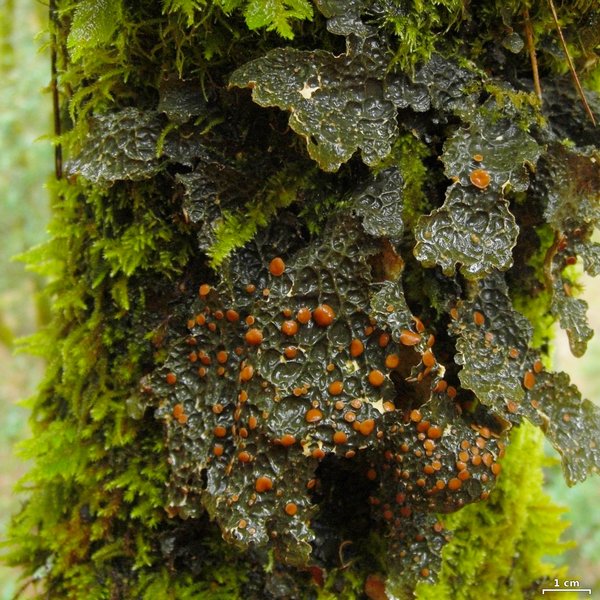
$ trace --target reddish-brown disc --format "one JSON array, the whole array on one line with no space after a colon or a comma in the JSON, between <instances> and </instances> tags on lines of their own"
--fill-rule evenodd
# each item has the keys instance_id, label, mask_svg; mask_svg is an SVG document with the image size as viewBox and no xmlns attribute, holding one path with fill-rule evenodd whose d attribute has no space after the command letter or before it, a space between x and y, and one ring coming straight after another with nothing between
<instances>
[{"instance_id":1,"label":"reddish-brown disc","mask_svg":"<svg viewBox=\"0 0 600 600\"><path fill-rule=\"evenodd\" d=\"M323 414L321 410L317 408L311 408L313 409L309 409L305 415L305 420L310 423L315 423L321 421L323 417Z\"/></svg>"},{"instance_id":2,"label":"reddish-brown disc","mask_svg":"<svg viewBox=\"0 0 600 600\"><path fill-rule=\"evenodd\" d=\"M255 490L259 493L263 493L268 491L272 489L273 485L272 481L269 477L261 476L256 479L255 486Z\"/></svg>"},{"instance_id":3,"label":"reddish-brown disc","mask_svg":"<svg viewBox=\"0 0 600 600\"><path fill-rule=\"evenodd\" d=\"M284 335L290 336L294 336L298 331L298 323L294 320L285 320L281 326L281 330Z\"/></svg>"},{"instance_id":4,"label":"reddish-brown disc","mask_svg":"<svg viewBox=\"0 0 600 600\"><path fill-rule=\"evenodd\" d=\"M254 368L250 365L244 366L240 373L240 380L243 382L250 381L248 380L252 379L254 372Z\"/></svg>"},{"instance_id":5,"label":"reddish-brown disc","mask_svg":"<svg viewBox=\"0 0 600 600\"><path fill-rule=\"evenodd\" d=\"M272 275L278 277L284 273L285 269L285 263L281 257L276 257L271 260L269 266L269 270Z\"/></svg>"},{"instance_id":6,"label":"reddish-brown disc","mask_svg":"<svg viewBox=\"0 0 600 600\"><path fill-rule=\"evenodd\" d=\"M240 317L238 312L232 309L230 309L226 311L225 315L226 319L230 322L236 322L238 321Z\"/></svg>"},{"instance_id":7,"label":"reddish-brown disc","mask_svg":"<svg viewBox=\"0 0 600 600\"><path fill-rule=\"evenodd\" d=\"M286 358L291 359L295 358L297 355L298 351L296 347L292 346L289 346L284 349L284 354Z\"/></svg>"},{"instance_id":8,"label":"reddish-brown disc","mask_svg":"<svg viewBox=\"0 0 600 600\"><path fill-rule=\"evenodd\" d=\"M532 390L535 385L536 379L534 373L531 371L527 371L524 376L523 381L523 385L526 389L531 390Z\"/></svg>"},{"instance_id":9,"label":"reddish-brown disc","mask_svg":"<svg viewBox=\"0 0 600 600\"><path fill-rule=\"evenodd\" d=\"M252 346L257 346L261 344L263 340L263 335L260 330L256 328L252 328L247 331L245 335L245 339L248 344Z\"/></svg>"},{"instance_id":10,"label":"reddish-brown disc","mask_svg":"<svg viewBox=\"0 0 600 600\"><path fill-rule=\"evenodd\" d=\"M289 447L295 444L296 443L296 439L293 435L289 434L284 434L279 440L280 444L285 447Z\"/></svg>"},{"instance_id":11,"label":"reddish-brown disc","mask_svg":"<svg viewBox=\"0 0 600 600\"><path fill-rule=\"evenodd\" d=\"M213 430L214 436L220 438L225 437L227 432L225 427L221 426L216 426Z\"/></svg>"},{"instance_id":12,"label":"reddish-brown disc","mask_svg":"<svg viewBox=\"0 0 600 600\"><path fill-rule=\"evenodd\" d=\"M360 340L356 338L351 341L350 348L350 353L352 357L357 357L361 355L364 351L364 345L361 340Z\"/></svg>"},{"instance_id":13,"label":"reddish-brown disc","mask_svg":"<svg viewBox=\"0 0 600 600\"><path fill-rule=\"evenodd\" d=\"M433 425L435 426L430 426L427 430L426 435L427 433L427 437L433 440L438 439L442 436L443 431L441 427L437 426Z\"/></svg>"},{"instance_id":14,"label":"reddish-brown disc","mask_svg":"<svg viewBox=\"0 0 600 600\"><path fill-rule=\"evenodd\" d=\"M359 430L362 435L367 436L371 434L374 429L375 425L375 421L372 419L367 419L359 424Z\"/></svg>"},{"instance_id":15,"label":"reddish-brown disc","mask_svg":"<svg viewBox=\"0 0 600 600\"><path fill-rule=\"evenodd\" d=\"M415 409L413 409L410 414L410 420L416 423L420 422L422 418L422 416L419 410Z\"/></svg>"},{"instance_id":16,"label":"reddish-brown disc","mask_svg":"<svg viewBox=\"0 0 600 600\"><path fill-rule=\"evenodd\" d=\"M480 312L478 311L474 311L473 314L473 320L476 326L481 326L485 324L485 319L484 315Z\"/></svg>"},{"instance_id":17,"label":"reddish-brown disc","mask_svg":"<svg viewBox=\"0 0 600 600\"><path fill-rule=\"evenodd\" d=\"M389 334L384 332L380 334L378 341L379 346L383 348L387 346L388 345L390 340L390 336Z\"/></svg>"},{"instance_id":18,"label":"reddish-brown disc","mask_svg":"<svg viewBox=\"0 0 600 600\"><path fill-rule=\"evenodd\" d=\"M294 502L290 502L288 503L287 503L284 509L287 515L292 516L296 514L298 509L296 504Z\"/></svg>"},{"instance_id":19,"label":"reddish-brown disc","mask_svg":"<svg viewBox=\"0 0 600 600\"><path fill-rule=\"evenodd\" d=\"M371 370L368 376L368 379L370 384L375 387L379 387L384 384L385 379L385 375L381 371L377 370Z\"/></svg>"},{"instance_id":20,"label":"reddish-brown disc","mask_svg":"<svg viewBox=\"0 0 600 600\"><path fill-rule=\"evenodd\" d=\"M238 455L238 460L243 463L247 463L251 461L251 455L246 451L240 451Z\"/></svg>"},{"instance_id":21,"label":"reddish-brown disc","mask_svg":"<svg viewBox=\"0 0 600 600\"><path fill-rule=\"evenodd\" d=\"M490 183L491 179L489 173L483 169L474 169L469 176L471 183L476 187L480 189L486 189Z\"/></svg>"},{"instance_id":22,"label":"reddish-brown disc","mask_svg":"<svg viewBox=\"0 0 600 600\"><path fill-rule=\"evenodd\" d=\"M435 365L436 361L433 353L431 350L427 350L423 355L422 357L422 361L425 367L432 367Z\"/></svg>"},{"instance_id":23,"label":"reddish-brown disc","mask_svg":"<svg viewBox=\"0 0 600 600\"><path fill-rule=\"evenodd\" d=\"M223 455L224 449L224 447L220 444L215 444L213 448L213 454L218 457Z\"/></svg>"},{"instance_id":24,"label":"reddish-brown disc","mask_svg":"<svg viewBox=\"0 0 600 600\"><path fill-rule=\"evenodd\" d=\"M457 478L453 478L448 481L448 489L452 491L454 491L459 490L462 485L462 481Z\"/></svg>"},{"instance_id":25,"label":"reddish-brown disc","mask_svg":"<svg viewBox=\"0 0 600 600\"><path fill-rule=\"evenodd\" d=\"M336 396L341 394L343 390L343 382L338 380L331 382L328 387L328 390L330 394Z\"/></svg>"},{"instance_id":26,"label":"reddish-brown disc","mask_svg":"<svg viewBox=\"0 0 600 600\"><path fill-rule=\"evenodd\" d=\"M385 366L390 369L394 369L399 366L400 360L398 355L396 354L390 354L386 356L385 361Z\"/></svg>"},{"instance_id":27,"label":"reddish-brown disc","mask_svg":"<svg viewBox=\"0 0 600 600\"><path fill-rule=\"evenodd\" d=\"M333 435L333 442L336 444L344 444L346 443L348 439L347 434L341 431L336 431Z\"/></svg>"},{"instance_id":28,"label":"reddish-brown disc","mask_svg":"<svg viewBox=\"0 0 600 600\"><path fill-rule=\"evenodd\" d=\"M313 312L312 317L316 324L322 327L327 327L332 323L335 318L335 313L332 307L326 304L318 305Z\"/></svg>"},{"instance_id":29,"label":"reddish-brown disc","mask_svg":"<svg viewBox=\"0 0 600 600\"><path fill-rule=\"evenodd\" d=\"M312 313L310 309L306 307L303 307L298 310L296 318L301 324L306 324L310 321L312 317Z\"/></svg>"},{"instance_id":30,"label":"reddish-brown disc","mask_svg":"<svg viewBox=\"0 0 600 600\"><path fill-rule=\"evenodd\" d=\"M404 345L409 346L413 346L419 343L421 339L421 335L406 329L401 331L400 338L400 342Z\"/></svg>"}]
</instances>

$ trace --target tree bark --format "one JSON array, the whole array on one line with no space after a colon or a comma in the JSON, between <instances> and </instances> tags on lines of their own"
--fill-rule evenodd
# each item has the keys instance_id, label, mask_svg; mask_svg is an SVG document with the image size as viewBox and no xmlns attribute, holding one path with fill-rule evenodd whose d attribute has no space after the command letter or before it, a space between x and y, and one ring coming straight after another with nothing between
<instances>
[{"instance_id":1,"label":"tree bark","mask_svg":"<svg viewBox=\"0 0 600 600\"><path fill-rule=\"evenodd\" d=\"M594 130L547 46L555 21L543 1L524 23L520 2L467 4L451 0L431 6L389 1L262 0L130 2L122 0L55 0L50 9L58 138L51 241L29 257L49 277L55 315L49 327L30 340L29 348L48 357L48 370L33 408L28 503L12 522L10 563L22 565L42 598L371 598L526 598L558 574L542 555L562 550L560 512L542 492L540 425L562 456L565 475L571 484L598 470L600 414L567 380L545 368L553 319L566 329L574 352L581 355L591 334L569 268L579 258L590 273L599 271L597 246L589 240L597 218L600 180ZM564 40L593 13L593 6L563 7ZM598 110L597 96L589 93L589 110Z\"/></svg>"}]
</instances>

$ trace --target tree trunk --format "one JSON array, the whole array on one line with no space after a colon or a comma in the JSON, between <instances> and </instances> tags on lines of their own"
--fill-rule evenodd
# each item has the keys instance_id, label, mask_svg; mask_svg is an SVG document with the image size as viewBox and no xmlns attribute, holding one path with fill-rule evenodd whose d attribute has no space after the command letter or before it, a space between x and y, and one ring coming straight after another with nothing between
<instances>
[{"instance_id":1,"label":"tree trunk","mask_svg":"<svg viewBox=\"0 0 600 600\"><path fill-rule=\"evenodd\" d=\"M35 402L27 456L35 461L25 483L30 499L12 523L10 563L22 565L42 598L256 598L526 598L560 573L541 557L562 550L560 512L542 492L540 427L561 455L567 482L575 483L600 467L600 414L567 380L546 368L551 323L558 319L578 356L591 336L571 265L579 260L593 275L600 270L598 246L591 242L600 190L599 158L591 119L599 104L593 93L581 104L561 58L551 1L527 8L519 2L428 3L379 0L167 0L146 3L120 0L56 0L50 8L56 112L57 160L51 242L30 252L30 261L49 277L54 309L51 325L30 340L29 348L48 357L48 371ZM562 2L560 33L579 70L595 53L593 2Z\"/></svg>"}]
</instances>

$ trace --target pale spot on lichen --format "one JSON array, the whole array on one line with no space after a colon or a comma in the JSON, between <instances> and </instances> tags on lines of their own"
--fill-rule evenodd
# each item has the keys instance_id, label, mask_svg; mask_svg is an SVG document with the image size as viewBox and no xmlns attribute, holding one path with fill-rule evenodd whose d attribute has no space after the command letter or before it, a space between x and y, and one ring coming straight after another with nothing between
<instances>
[{"instance_id":1,"label":"pale spot on lichen","mask_svg":"<svg viewBox=\"0 0 600 600\"><path fill-rule=\"evenodd\" d=\"M381 414L384 414L386 411L384 407L384 403L383 398L379 398L376 402L368 398L362 398L360 399L369 404L376 410Z\"/></svg>"},{"instance_id":2,"label":"pale spot on lichen","mask_svg":"<svg viewBox=\"0 0 600 600\"><path fill-rule=\"evenodd\" d=\"M312 86L307 82L305 82L303 87L299 92L306 100L311 99L313 93L321 88L319 87L321 86Z\"/></svg>"}]
</instances>

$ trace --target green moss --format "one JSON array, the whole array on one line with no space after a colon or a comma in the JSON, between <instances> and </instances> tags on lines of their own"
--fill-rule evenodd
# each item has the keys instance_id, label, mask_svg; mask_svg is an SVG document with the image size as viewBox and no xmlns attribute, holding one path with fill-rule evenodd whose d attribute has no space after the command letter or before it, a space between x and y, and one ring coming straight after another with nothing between
<instances>
[{"instance_id":1,"label":"green moss","mask_svg":"<svg viewBox=\"0 0 600 600\"><path fill-rule=\"evenodd\" d=\"M215 229L216 240L207 252L210 257L211 266L215 268L219 267L232 251L243 246L254 238L260 228L264 228L274 219L280 209L288 207L297 200L302 189L307 186L310 179L315 174L314 170L300 171L296 165L289 165L269 178L251 201L246 204L245 209L234 213L227 211L223 211L221 221Z\"/></svg>"},{"instance_id":2,"label":"green moss","mask_svg":"<svg viewBox=\"0 0 600 600\"><path fill-rule=\"evenodd\" d=\"M29 252L27 257L34 269L50 278L47 293L55 297L52 320L47 329L22 342L22 349L44 356L49 366L38 396L33 400L32 439L22 443L21 455L35 464L19 485L33 495L24 509L13 521L11 535L20 540L20 546L7 556L9 564L29 563L30 574L47 564L54 586L63 597L109 598L111 586L100 583L98 573L112 581L113 561L128 559L140 570L155 565L157 548L149 535L140 535L140 531L152 531L163 521L164 489L167 468L160 433L149 420L133 421L126 414L126 401L143 373L143 366L151 360L151 349L143 336L158 324L156 319L147 320L141 274L157 272L167 279L179 273L189 257L185 235L173 240L173 229L164 229L164 214L159 220L125 188L108 198L106 191L60 182L54 185L54 219L50 226L53 238L46 244ZM164 248L165 234L171 242L172 255L156 252L157 244Z\"/></svg>"},{"instance_id":3,"label":"green moss","mask_svg":"<svg viewBox=\"0 0 600 600\"><path fill-rule=\"evenodd\" d=\"M462 20L467 16L464 3L460 0L438 0L434 2L419 0L412 0L396 11L391 10L387 17L388 22L397 38L398 45L391 64L397 63L403 71L411 71L418 63L427 61L439 47L444 37L444 32L455 27Z\"/></svg>"},{"instance_id":4,"label":"green moss","mask_svg":"<svg viewBox=\"0 0 600 600\"><path fill-rule=\"evenodd\" d=\"M494 100L493 105L495 110L504 115L509 115L514 118L521 128L528 131L534 123L540 126L545 126L545 120L540 111L541 105L540 99L532 92L528 92L514 89L495 81L486 81L484 86L485 90Z\"/></svg>"},{"instance_id":5,"label":"green moss","mask_svg":"<svg viewBox=\"0 0 600 600\"><path fill-rule=\"evenodd\" d=\"M377 171L393 166L398 167L403 179L402 195L403 201L403 217L407 230L412 230L418 219L426 211L428 201L426 193L426 185L428 181L428 169L425 162L432 154L431 149L411 132L404 132L398 136L389 155L377 167Z\"/></svg>"},{"instance_id":6,"label":"green moss","mask_svg":"<svg viewBox=\"0 0 600 600\"><path fill-rule=\"evenodd\" d=\"M545 556L562 553L568 546L558 540L568 525L561 517L565 510L555 506L543 491L543 479L541 469L543 458L543 434L531 425L524 425L514 430L502 464L503 470L498 484L487 502L472 505L444 518L444 523L456 533L442 553L444 561L438 584L432 585L420 584L417 588L417 598L424 600L430 599L513 598L517 599L535 597L542 585L555 577L565 577L565 572L544 561Z\"/></svg>"}]
</instances>

